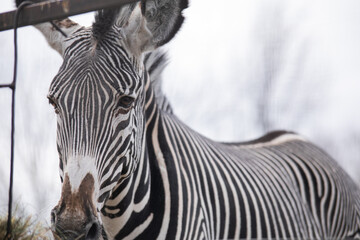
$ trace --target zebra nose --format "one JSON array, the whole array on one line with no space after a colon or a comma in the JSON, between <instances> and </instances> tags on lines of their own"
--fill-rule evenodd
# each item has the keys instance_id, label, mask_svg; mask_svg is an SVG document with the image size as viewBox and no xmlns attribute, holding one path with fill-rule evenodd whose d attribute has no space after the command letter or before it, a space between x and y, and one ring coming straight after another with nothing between
<instances>
[{"instance_id":1,"label":"zebra nose","mask_svg":"<svg viewBox=\"0 0 360 240\"><path fill-rule=\"evenodd\" d=\"M51 214L51 225L53 229L54 232L56 230L57 220L58 219L57 214L57 209L56 207L52 209Z\"/></svg>"},{"instance_id":2,"label":"zebra nose","mask_svg":"<svg viewBox=\"0 0 360 240\"><path fill-rule=\"evenodd\" d=\"M92 240L99 239L101 230L99 222L95 220L88 224L87 223L85 234L85 239L88 240Z\"/></svg>"},{"instance_id":3,"label":"zebra nose","mask_svg":"<svg viewBox=\"0 0 360 240\"><path fill-rule=\"evenodd\" d=\"M51 212L51 217L52 231L54 235L55 239L71 239L96 240L100 238L101 232L101 226L99 222L93 214L79 218L79 215L74 212L73 211L71 215L63 211L59 211L56 206Z\"/></svg>"}]
</instances>

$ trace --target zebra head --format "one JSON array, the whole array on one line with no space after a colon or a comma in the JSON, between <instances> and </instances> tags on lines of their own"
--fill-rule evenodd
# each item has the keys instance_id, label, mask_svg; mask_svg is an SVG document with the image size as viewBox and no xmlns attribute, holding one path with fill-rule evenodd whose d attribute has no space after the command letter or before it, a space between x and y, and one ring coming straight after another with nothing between
<instances>
[{"instance_id":1,"label":"zebra head","mask_svg":"<svg viewBox=\"0 0 360 240\"><path fill-rule=\"evenodd\" d=\"M63 34L47 22L35 26L44 34L50 45L62 55L64 62L51 84L48 96L50 103L54 106L57 117L57 144L60 161L60 176L62 183L61 199L51 214L53 229L59 236L68 239L75 238L96 239L101 238L101 210L112 194L114 189L131 176L141 162L144 154L145 144L146 121L145 112L145 90L148 86L147 73L143 65L143 54L168 42L179 29L183 21L181 11L187 7L187 1L158 1L127 5L115 10L103 10L98 12L92 27L85 28L67 19L55 22Z\"/></svg>"}]
</instances>

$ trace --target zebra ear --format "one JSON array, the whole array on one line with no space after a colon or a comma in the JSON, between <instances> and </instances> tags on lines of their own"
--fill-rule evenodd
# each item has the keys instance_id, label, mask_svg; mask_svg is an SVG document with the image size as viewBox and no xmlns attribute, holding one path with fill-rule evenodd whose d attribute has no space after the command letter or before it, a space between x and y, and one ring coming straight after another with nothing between
<instances>
[{"instance_id":1,"label":"zebra ear","mask_svg":"<svg viewBox=\"0 0 360 240\"><path fill-rule=\"evenodd\" d=\"M66 43L65 42L66 37L77 30L82 27L68 18L64 18L66 19L52 21L52 23L48 22L33 25L43 34L50 46L62 55L66 47L69 43L70 42ZM15 3L18 8L22 3L26 1L27 0L15 0Z\"/></svg>"},{"instance_id":2,"label":"zebra ear","mask_svg":"<svg viewBox=\"0 0 360 240\"><path fill-rule=\"evenodd\" d=\"M64 18L66 19L53 21L54 26L49 22L41 23L34 26L43 34L50 46L58 52L63 56L64 51L66 48L70 43L71 42L66 42L65 39L74 32L83 27L78 24L67 18Z\"/></svg>"},{"instance_id":3,"label":"zebra ear","mask_svg":"<svg viewBox=\"0 0 360 240\"><path fill-rule=\"evenodd\" d=\"M136 54L151 50L163 45L173 38L180 28L184 20L182 14L182 10L188 7L188 0L147 0L146 2L142 0L141 4L130 4L120 10L115 24L123 29L123 37L126 39L131 50Z\"/></svg>"},{"instance_id":4,"label":"zebra ear","mask_svg":"<svg viewBox=\"0 0 360 240\"><path fill-rule=\"evenodd\" d=\"M121 33L123 38L127 43L127 45L132 53L137 56L140 56L144 52L154 49L152 42L152 34L147 27L145 18L142 14L141 10L140 5L137 5L128 17L126 22L121 29L122 29ZM120 20L123 21L123 19Z\"/></svg>"},{"instance_id":5,"label":"zebra ear","mask_svg":"<svg viewBox=\"0 0 360 240\"><path fill-rule=\"evenodd\" d=\"M155 48L163 45L170 41L175 35L179 30L184 20L182 13L182 11L188 7L188 0L143 0L142 3L143 12L145 12L145 16L147 23L147 27L153 35L152 42Z\"/></svg>"}]
</instances>

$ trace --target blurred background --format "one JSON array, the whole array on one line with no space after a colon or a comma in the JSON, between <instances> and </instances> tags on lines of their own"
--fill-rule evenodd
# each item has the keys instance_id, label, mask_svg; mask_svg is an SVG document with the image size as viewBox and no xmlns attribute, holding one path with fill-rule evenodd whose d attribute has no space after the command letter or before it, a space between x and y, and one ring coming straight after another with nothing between
<instances>
[{"instance_id":1,"label":"blurred background","mask_svg":"<svg viewBox=\"0 0 360 240\"><path fill-rule=\"evenodd\" d=\"M360 93L360 26L360 0L335 1L329 0L310 1L266 0L261 1L241 0L193 0L185 13L186 20L181 30L172 42L166 46L169 57L169 64L164 74L163 88L179 118L196 130L210 138L221 141L244 141L258 137L271 130L284 129L296 131L329 152L360 186ZM58 173L58 160L56 148L56 117L46 97L50 82L62 63L60 55L51 49L38 31L32 27L18 29L19 62L18 69L18 86L16 98L16 137L14 186L15 202L25 206L26 210L42 219L49 219L51 209L58 201L60 194L60 179ZM10 148L10 116L11 90L0 88L0 212L4 214L7 210ZM13 58L13 31L0 32L0 83L8 83L12 81ZM92 25L93 12L72 18L86 26ZM0 13L16 8L11 0L1 2Z\"/></svg>"}]
</instances>

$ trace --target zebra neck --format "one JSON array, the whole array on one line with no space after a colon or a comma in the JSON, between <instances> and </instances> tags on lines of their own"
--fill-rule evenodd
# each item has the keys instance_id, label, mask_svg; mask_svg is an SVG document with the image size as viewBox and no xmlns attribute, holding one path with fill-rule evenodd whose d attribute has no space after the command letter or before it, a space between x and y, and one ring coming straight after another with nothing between
<instances>
[{"instance_id":1,"label":"zebra neck","mask_svg":"<svg viewBox=\"0 0 360 240\"><path fill-rule=\"evenodd\" d=\"M162 115L171 113L166 109L162 109L156 97L156 93L153 88L153 87L149 80L146 84L146 109L145 107L146 115L146 140L144 165L148 166L149 172L150 186L149 199L148 206L149 216L151 216L151 221L146 228L144 228L139 238L150 239L165 239L169 230L170 212L170 204L169 197L164 197L170 195L170 190L167 166L168 156L164 156L163 152L168 152L167 145L163 140L162 119Z\"/></svg>"},{"instance_id":2,"label":"zebra neck","mask_svg":"<svg viewBox=\"0 0 360 240\"><path fill-rule=\"evenodd\" d=\"M145 94L145 131L144 135L142 156L136 169L131 176L123 181L120 185L116 187L112 195L117 197L107 202L106 211L102 211L104 227L110 239L122 239L127 238L132 239L136 238L155 239L162 234L166 234L166 230L163 226L163 221L167 206L165 198L167 188L163 185L164 174L161 170L161 156L159 162L159 150L161 152L158 134L159 119L162 111L159 109L151 83L147 73L144 74Z\"/></svg>"}]
</instances>

